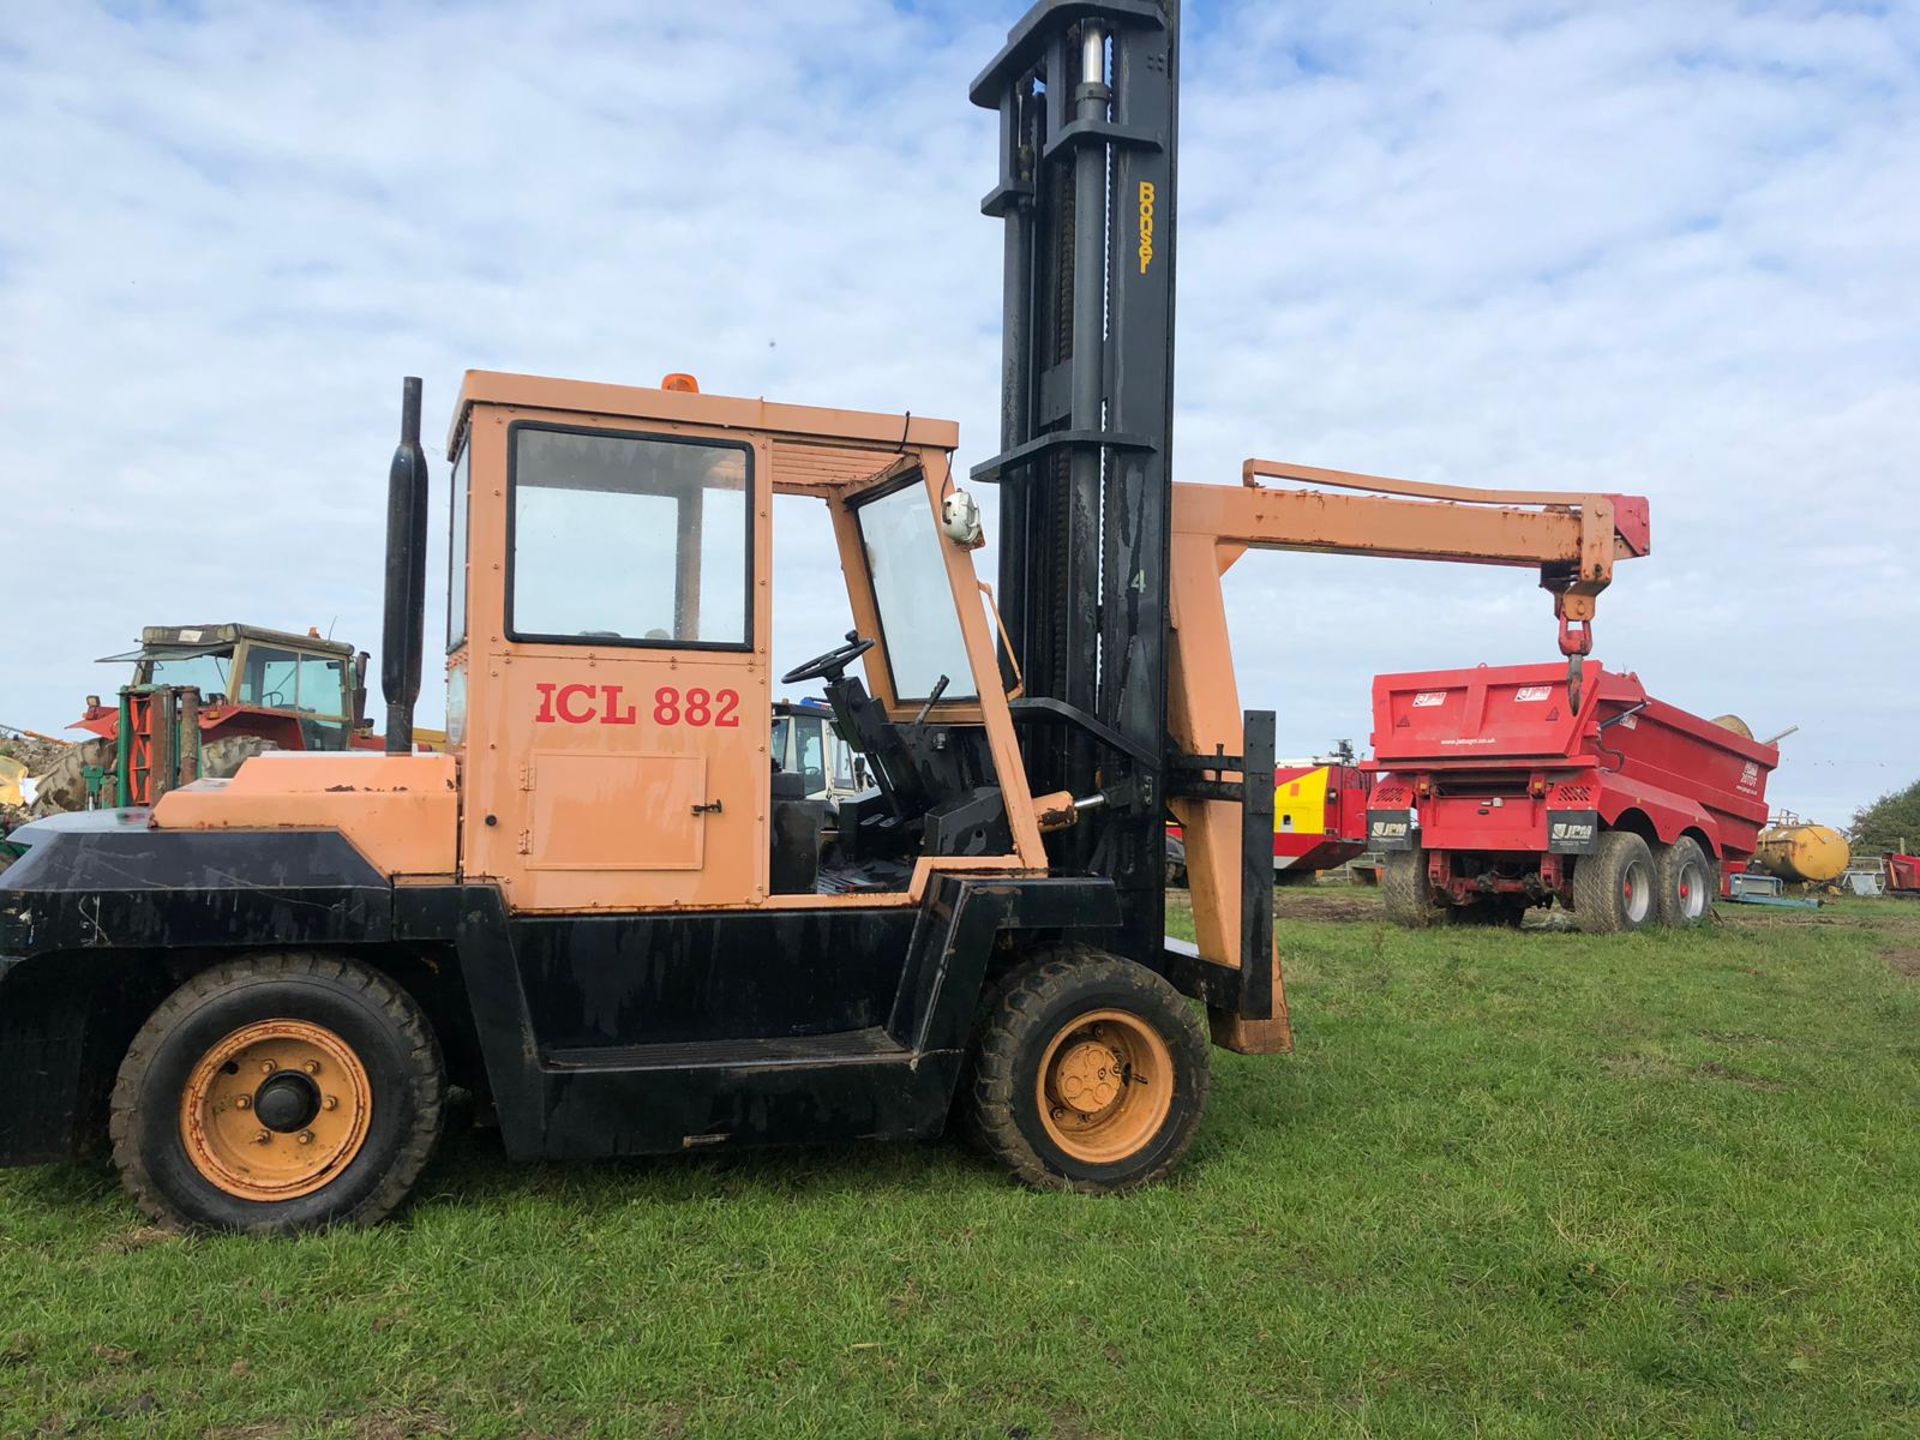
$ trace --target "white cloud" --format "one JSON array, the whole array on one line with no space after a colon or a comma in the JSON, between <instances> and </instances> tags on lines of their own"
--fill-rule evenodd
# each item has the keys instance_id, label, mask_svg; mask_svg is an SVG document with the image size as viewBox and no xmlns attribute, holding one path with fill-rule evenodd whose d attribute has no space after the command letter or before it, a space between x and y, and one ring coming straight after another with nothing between
<instances>
[{"instance_id":1,"label":"white cloud","mask_svg":"<svg viewBox=\"0 0 1920 1440\"><path fill-rule=\"evenodd\" d=\"M873 0L791 6L126 4L109 9L50 1L17 10L0 52L0 476L16 547L7 567L13 622L0 641L0 722L52 729L113 678L87 664L149 621L245 618L377 641L383 480L401 373L423 373L436 426L468 366L642 382L688 368L711 390L957 417L970 464L995 442L999 233L975 208L993 176L993 119L964 100L1018 5L901 10ZM1183 124L1178 473L1230 482L1248 453L1439 480L1643 492L1653 498L1655 557L1625 566L1600 608L1599 649L1678 704L1744 713L1763 732L1799 722L1775 796L1828 819L1912 775L1916 440L1920 442L1920 199L1920 21L1911 7L1741 5L1190 5ZM1255 555L1230 580L1245 699L1278 708L1287 749L1365 733L1368 680L1375 670L1552 657L1549 606L1520 573ZM802 547L781 566L783 663L834 638L833 577Z\"/></svg>"}]
</instances>

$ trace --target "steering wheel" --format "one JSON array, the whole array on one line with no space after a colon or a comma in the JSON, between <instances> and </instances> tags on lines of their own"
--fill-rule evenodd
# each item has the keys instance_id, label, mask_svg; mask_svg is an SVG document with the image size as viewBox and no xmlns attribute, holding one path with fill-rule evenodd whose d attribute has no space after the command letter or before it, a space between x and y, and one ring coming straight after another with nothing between
<instances>
[{"instance_id":1,"label":"steering wheel","mask_svg":"<svg viewBox=\"0 0 1920 1440\"><path fill-rule=\"evenodd\" d=\"M848 631L846 638L847 642L785 673L781 678L781 684L792 684L815 679L838 680L847 666L874 646L875 640L871 638L860 638L856 631Z\"/></svg>"}]
</instances>

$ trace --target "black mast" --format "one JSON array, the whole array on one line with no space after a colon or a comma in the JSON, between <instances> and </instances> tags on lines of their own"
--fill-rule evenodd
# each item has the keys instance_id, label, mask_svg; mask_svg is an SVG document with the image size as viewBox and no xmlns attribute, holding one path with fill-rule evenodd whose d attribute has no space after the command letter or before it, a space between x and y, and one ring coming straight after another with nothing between
<instances>
[{"instance_id":1,"label":"black mast","mask_svg":"<svg viewBox=\"0 0 1920 1440\"><path fill-rule=\"evenodd\" d=\"M1041 0L1010 32L1007 45L971 87L971 100L1001 114L1000 178L981 207L1006 225L1001 455L973 469L974 479L1001 481L999 602L1027 690L1014 705L1035 792L1105 793L1106 803L1049 840L1058 866L1112 876L1122 894L1126 927L1111 948L1157 965L1164 933L1164 845L1178 67L1178 0Z\"/></svg>"}]
</instances>

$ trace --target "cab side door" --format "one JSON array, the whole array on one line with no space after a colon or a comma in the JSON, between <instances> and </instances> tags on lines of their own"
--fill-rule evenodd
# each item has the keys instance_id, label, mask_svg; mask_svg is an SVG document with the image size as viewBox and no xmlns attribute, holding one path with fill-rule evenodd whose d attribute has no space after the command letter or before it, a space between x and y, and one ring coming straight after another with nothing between
<instances>
[{"instance_id":1,"label":"cab side door","mask_svg":"<svg viewBox=\"0 0 1920 1440\"><path fill-rule=\"evenodd\" d=\"M506 483L490 521L477 488L473 513L476 558L493 523L501 545L500 624L471 686L470 704L485 751L469 750L468 874L501 880L515 911L632 910L757 903L766 896L769 692L761 569L769 565L756 443L630 421L590 425L515 418L503 427L475 424L476 474L493 469L488 449L497 442Z\"/></svg>"}]
</instances>

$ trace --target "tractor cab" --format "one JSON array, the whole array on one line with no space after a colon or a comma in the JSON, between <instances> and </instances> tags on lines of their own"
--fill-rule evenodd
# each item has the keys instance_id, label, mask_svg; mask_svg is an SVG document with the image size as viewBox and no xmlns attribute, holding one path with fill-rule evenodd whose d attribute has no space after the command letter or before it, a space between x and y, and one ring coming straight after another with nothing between
<instances>
[{"instance_id":1,"label":"tractor cab","mask_svg":"<svg viewBox=\"0 0 1920 1440\"><path fill-rule=\"evenodd\" d=\"M303 635L240 624L211 625L143 627L139 649L101 658L100 664L133 664L132 688L136 693L161 688L198 690L201 723L209 732L257 734L283 749L345 750L365 718L364 656L347 643L323 638L315 630ZM121 707L89 697L86 711L74 727L111 740L118 732Z\"/></svg>"},{"instance_id":2,"label":"tractor cab","mask_svg":"<svg viewBox=\"0 0 1920 1440\"><path fill-rule=\"evenodd\" d=\"M957 430L949 422L703 395L683 376L656 390L470 372L453 418L447 685L450 747L462 761L461 874L499 882L517 912L906 901L930 871L960 868L1044 869L1045 860L971 553L981 536L949 470ZM821 654L777 678L783 685L820 684L835 732L851 747L871 785L832 803L774 748L771 637L775 495L820 502L844 573L851 631L823 634Z\"/></svg>"}]
</instances>

